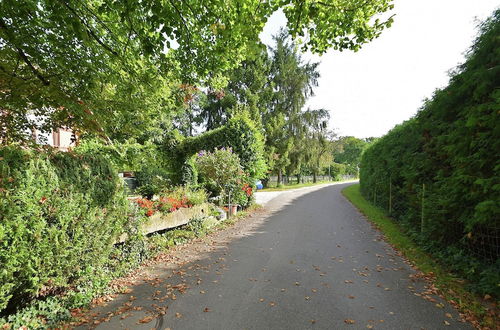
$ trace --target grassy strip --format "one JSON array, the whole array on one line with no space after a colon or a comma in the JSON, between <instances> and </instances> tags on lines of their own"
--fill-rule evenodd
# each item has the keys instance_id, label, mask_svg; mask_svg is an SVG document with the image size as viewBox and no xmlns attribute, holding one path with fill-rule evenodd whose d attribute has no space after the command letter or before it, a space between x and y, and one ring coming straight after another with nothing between
<instances>
[{"instance_id":1,"label":"grassy strip","mask_svg":"<svg viewBox=\"0 0 500 330\"><path fill-rule=\"evenodd\" d=\"M482 299L466 289L464 285L465 281L448 272L443 266L438 264L435 260L415 244L404 232L399 226L386 215L385 211L373 205L364 198L360 193L359 184L355 184L347 187L342 191L343 195L367 217L385 236L387 241L391 244L398 250L421 271L429 277L433 279L433 282L445 299L457 307L467 320L471 322L476 328L493 329L498 325L495 322L495 306L487 306Z\"/></svg>"},{"instance_id":2,"label":"grassy strip","mask_svg":"<svg viewBox=\"0 0 500 330\"><path fill-rule=\"evenodd\" d=\"M310 183L295 184L295 183L287 185L283 185L279 187L273 187L265 188L258 191L266 192L277 191L282 191L300 188L309 187L324 184L336 182L342 182L344 181L330 181L326 180L328 181L321 181L314 183L310 182ZM348 180L344 182L354 181L355 180Z\"/></svg>"}]
</instances>

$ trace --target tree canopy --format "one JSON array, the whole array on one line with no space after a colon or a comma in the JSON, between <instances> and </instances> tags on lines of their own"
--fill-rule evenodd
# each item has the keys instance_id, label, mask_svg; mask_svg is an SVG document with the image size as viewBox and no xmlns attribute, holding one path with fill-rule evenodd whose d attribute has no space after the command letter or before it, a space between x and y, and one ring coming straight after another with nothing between
<instances>
[{"instance_id":1,"label":"tree canopy","mask_svg":"<svg viewBox=\"0 0 500 330\"><path fill-rule=\"evenodd\" d=\"M259 36L268 18L276 11L282 8L288 20L287 26L292 36L301 41L304 48L323 54L328 48L357 50L363 44L378 36L384 28L390 26L393 18L380 15L392 9L391 0L326 2L313 0L277 0L264 2L255 0L167 1L140 2L131 0L118 1L106 0L75 1L57 0L5 0L0 3L0 109L3 140L24 138L34 129L48 130L57 126L69 126L78 131L95 133L108 138L117 129L133 128L136 122L147 122L147 118L155 118L159 111L170 114L177 108L172 105L173 83L178 82L219 87L225 85L225 72L236 67L245 59L259 53L263 46L259 43ZM118 128L114 124L117 119L128 121L133 125L120 124Z\"/></svg>"}]
</instances>

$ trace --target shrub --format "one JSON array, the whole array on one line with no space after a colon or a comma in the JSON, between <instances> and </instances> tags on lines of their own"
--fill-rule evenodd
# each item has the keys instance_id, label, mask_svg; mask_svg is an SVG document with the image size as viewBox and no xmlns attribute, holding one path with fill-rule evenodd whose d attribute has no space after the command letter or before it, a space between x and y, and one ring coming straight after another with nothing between
<instances>
[{"instance_id":1,"label":"shrub","mask_svg":"<svg viewBox=\"0 0 500 330\"><path fill-rule=\"evenodd\" d=\"M218 149L216 148L213 152L199 151L196 161L196 166L204 184L208 189L212 189L213 194L225 198L230 191L232 192L235 190L242 184L243 172L238 155L234 153L231 148L224 148Z\"/></svg>"},{"instance_id":2,"label":"shrub","mask_svg":"<svg viewBox=\"0 0 500 330\"><path fill-rule=\"evenodd\" d=\"M0 152L0 310L11 309L24 304L34 298L77 286L96 273L100 267L108 261L115 240L127 221L129 206L123 192L123 185L109 161L100 156L92 156L83 154L43 152L39 150L24 150L14 147L1 147Z\"/></svg>"},{"instance_id":3,"label":"shrub","mask_svg":"<svg viewBox=\"0 0 500 330\"><path fill-rule=\"evenodd\" d=\"M167 174L164 170L157 168L151 167L147 167L135 173L137 181L137 186L136 193L138 193L144 197L150 199L156 194L166 189L170 185L170 181Z\"/></svg>"},{"instance_id":4,"label":"shrub","mask_svg":"<svg viewBox=\"0 0 500 330\"><path fill-rule=\"evenodd\" d=\"M213 150L217 148L229 147L238 155L242 168L251 178L256 179L264 176L267 168L264 158L264 143L262 135L246 112L242 112L229 120L225 126L212 130L198 136L185 138L174 132L164 143L164 149L172 162L172 172L177 173L174 177L174 182L193 184L197 183L197 175L193 160L193 156L201 150Z\"/></svg>"}]
</instances>

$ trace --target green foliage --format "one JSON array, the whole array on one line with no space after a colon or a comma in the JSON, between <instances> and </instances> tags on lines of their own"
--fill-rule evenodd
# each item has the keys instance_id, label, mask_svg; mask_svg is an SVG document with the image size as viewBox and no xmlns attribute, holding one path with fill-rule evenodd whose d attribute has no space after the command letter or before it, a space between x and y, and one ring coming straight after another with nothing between
<instances>
[{"instance_id":1,"label":"green foliage","mask_svg":"<svg viewBox=\"0 0 500 330\"><path fill-rule=\"evenodd\" d=\"M416 117L398 126L376 142L363 154L361 165L361 190L366 198L389 210L393 217L404 223L418 242L450 264L458 271L476 284L476 289L500 296L500 287L491 270L498 264L498 238L500 234L500 210L497 205L500 198L500 167L498 163L498 151L500 147L500 123L498 113L500 102L500 68L498 61L500 53L500 11L496 10L492 18L483 23L481 33L468 55L467 60L457 71L446 88L436 91L432 99L427 101Z\"/></svg>"},{"instance_id":2,"label":"green foliage","mask_svg":"<svg viewBox=\"0 0 500 330\"><path fill-rule=\"evenodd\" d=\"M344 164L346 167L346 174L357 176L359 167L361 160L361 156L364 150L368 147L369 143L367 141L353 137L349 136L347 137L343 137L335 141L335 147L333 155L336 163Z\"/></svg>"},{"instance_id":3,"label":"green foliage","mask_svg":"<svg viewBox=\"0 0 500 330\"><path fill-rule=\"evenodd\" d=\"M48 297L46 300L38 301L26 308L20 313L12 314L4 319L0 319L0 327L4 326L8 329L18 329L22 328L33 329L39 329L56 328L63 322L71 319L71 315L65 304L56 298Z\"/></svg>"},{"instance_id":4,"label":"green foliage","mask_svg":"<svg viewBox=\"0 0 500 330\"><path fill-rule=\"evenodd\" d=\"M94 0L73 2L46 0L5 0L0 3L0 37L2 65L0 72L1 107L0 128L1 140L28 138L31 127L46 130L59 126L68 126L79 132L90 132L105 139L129 137L139 133L160 117L165 124L172 113L172 81L200 83L219 89L225 85L225 73L263 50L258 37L272 13L283 8L288 21L287 27L298 40L306 30L309 36L303 45L318 53L324 53L328 48L357 50L360 46L378 36L383 29L391 24L392 19L378 17L392 8L389 0L366 1L361 4L354 0L344 1L334 6L317 1L277 0L263 2L255 0L218 0L207 3L196 0L153 2ZM32 120L27 113L33 113L45 120Z\"/></svg>"},{"instance_id":5,"label":"green foliage","mask_svg":"<svg viewBox=\"0 0 500 330\"><path fill-rule=\"evenodd\" d=\"M165 142L165 147L167 155L172 158L172 171L178 172L176 178L178 182L194 182L192 173L196 173L196 168L193 167L194 155L202 150L213 150L216 148L231 148L236 155L238 155L243 170L253 178L259 177L263 175L266 169L266 165L263 156L263 139L261 134L257 129L246 113L244 112L230 119L228 123L224 126L194 137L183 138L182 136L172 134L172 137Z\"/></svg>"},{"instance_id":6,"label":"green foliage","mask_svg":"<svg viewBox=\"0 0 500 330\"><path fill-rule=\"evenodd\" d=\"M308 158L320 159L318 152L313 152L316 148L306 149L314 129L321 128L322 122L327 119L328 113L324 110L307 111L303 112L302 110L308 98L313 95L313 88L318 85L319 72L317 70L319 63L305 63L295 44L290 38L287 31L282 30L274 38L276 45L270 49L270 62L269 83L273 92L269 94L268 107L262 116L262 121L266 135L266 151L270 168L273 172L278 174L278 184L281 184L281 176L288 169L289 174L300 173L308 150ZM318 162L314 161L309 163L316 169ZM316 151L324 150L321 146ZM316 138L311 141L318 141Z\"/></svg>"},{"instance_id":7,"label":"green foliage","mask_svg":"<svg viewBox=\"0 0 500 330\"><path fill-rule=\"evenodd\" d=\"M145 167L143 170L135 172L135 176L137 180L137 186L136 193L140 194L144 197L151 199L153 195L157 194L163 190L167 189L170 185L170 181L166 172L160 168L152 167Z\"/></svg>"},{"instance_id":8,"label":"green foliage","mask_svg":"<svg viewBox=\"0 0 500 330\"><path fill-rule=\"evenodd\" d=\"M196 166L200 174L202 181L207 188L212 188L215 196L221 196L225 197L228 191L233 190L237 186L241 184L241 179L244 173L237 154L233 153L231 148L216 149L212 152L200 151L197 156L196 161Z\"/></svg>"},{"instance_id":9,"label":"green foliage","mask_svg":"<svg viewBox=\"0 0 500 330\"><path fill-rule=\"evenodd\" d=\"M342 177L346 172L346 167L344 164L340 164L333 162L330 166L330 175L332 176L333 180L340 180Z\"/></svg>"},{"instance_id":10,"label":"green foliage","mask_svg":"<svg viewBox=\"0 0 500 330\"><path fill-rule=\"evenodd\" d=\"M101 140L93 138L84 138L74 150L79 153L98 155L108 159L118 171L134 171L137 181L137 193L150 198L155 194L167 188L170 184L170 174L167 170L168 166L168 162L157 145L149 141L142 143L138 143L134 138L123 142L116 142L112 144L104 144Z\"/></svg>"},{"instance_id":11,"label":"green foliage","mask_svg":"<svg viewBox=\"0 0 500 330\"><path fill-rule=\"evenodd\" d=\"M74 148L74 152L97 155L108 159L118 171L139 171L149 167L162 168L166 168L166 161L159 150L157 145L149 141L140 143L135 139L131 139L121 142L116 142L109 144L105 144L102 140L88 137L80 140L78 146Z\"/></svg>"},{"instance_id":12,"label":"green foliage","mask_svg":"<svg viewBox=\"0 0 500 330\"><path fill-rule=\"evenodd\" d=\"M129 212L128 204L123 193L123 185L109 161L99 156L68 153L54 153L37 150L30 151L12 147L2 147L0 151L0 269L0 310L21 305L38 296L42 296L77 286L96 274L100 268L108 261L117 235L121 234Z\"/></svg>"}]
</instances>

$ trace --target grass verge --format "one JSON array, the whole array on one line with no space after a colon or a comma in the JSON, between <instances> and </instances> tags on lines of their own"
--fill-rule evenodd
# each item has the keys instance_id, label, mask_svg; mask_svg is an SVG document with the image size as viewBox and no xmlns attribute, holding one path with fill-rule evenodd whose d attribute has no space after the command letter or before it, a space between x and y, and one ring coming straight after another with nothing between
<instances>
[{"instance_id":1,"label":"grass verge","mask_svg":"<svg viewBox=\"0 0 500 330\"><path fill-rule=\"evenodd\" d=\"M258 191L266 192L277 191L282 191L300 188L309 187L324 184L336 182L346 182L355 181L353 180L348 180L346 181L321 181L314 183L309 183L295 184L283 185L279 187L273 187L265 188Z\"/></svg>"},{"instance_id":2,"label":"grass verge","mask_svg":"<svg viewBox=\"0 0 500 330\"><path fill-rule=\"evenodd\" d=\"M438 289L439 294L457 308L465 319L470 322L478 329L495 329L498 325L496 322L498 315L498 310L495 303L486 301L465 289L464 280L453 275L415 244L404 232L401 228L386 215L385 211L373 205L364 198L360 193L359 184L355 184L347 187L342 191L343 195L369 219L385 236L387 241L403 254L413 265L425 274L427 279L431 280Z\"/></svg>"}]
</instances>

